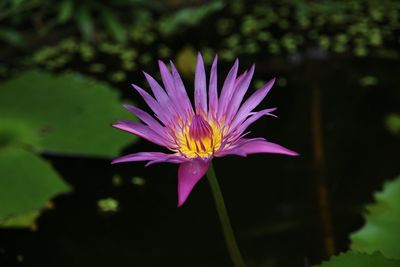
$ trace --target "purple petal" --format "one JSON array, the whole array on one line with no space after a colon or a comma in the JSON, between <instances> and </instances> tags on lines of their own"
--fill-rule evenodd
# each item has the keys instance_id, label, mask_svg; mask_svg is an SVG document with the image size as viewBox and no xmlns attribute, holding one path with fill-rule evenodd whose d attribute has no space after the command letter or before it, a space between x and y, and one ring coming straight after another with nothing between
<instances>
[{"instance_id":1,"label":"purple petal","mask_svg":"<svg viewBox=\"0 0 400 267\"><path fill-rule=\"evenodd\" d=\"M175 89L177 93L178 97L178 103L182 106L184 111L185 111L183 115L182 113L181 116L185 117L185 119L188 112L191 116L194 113L193 108L188 97L187 93L182 80L177 70L172 61L170 62L171 66Z\"/></svg>"},{"instance_id":2,"label":"purple petal","mask_svg":"<svg viewBox=\"0 0 400 267\"><path fill-rule=\"evenodd\" d=\"M147 167L154 164L163 163L171 163L178 164L183 162L187 159L184 159L181 157L174 155L172 155L166 159L156 159L148 162L145 166L146 167Z\"/></svg>"},{"instance_id":3,"label":"purple petal","mask_svg":"<svg viewBox=\"0 0 400 267\"><path fill-rule=\"evenodd\" d=\"M238 141L238 143L231 148L217 153L216 156L220 157L233 154L245 157L249 154L265 153L282 154L293 156L297 156L298 153L283 147L277 144L269 142L262 138L247 139L243 138Z\"/></svg>"},{"instance_id":4,"label":"purple petal","mask_svg":"<svg viewBox=\"0 0 400 267\"><path fill-rule=\"evenodd\" d=\"M207 103L206 82L206 78L203 59L200 53L198 53L196 68L195 75L195 87L194 96L196 112L203 112L198 114L206 114L207 110Z\"/></svg>"},{"instance_id":5,"label":"purple petal","mask_svg":"<svg viewBox=\"0 0 400 267\"><path fill-rule=\"evenodd\" d=\"M168 117L175 117L176 113L176 109L174 104L169 97L162 87L160 86L156 80L145 72L143 72L149 84L151 89L161 107L163 107L163 111L166 112Z\"/></svg>"},{"instance_id":6,"label":"purple petal","mask_svg":"<svg viewBox=\"0 0 400 267\"><path fill-rule=\"evenodd\" d=\"M159 66L162 79L165 88L168 94L170 99L174 105L178 114L185 114L180 97L175 87L174 80L172 75L165 64L160 59L159 62Z\"/></svg>"},{"instance_id":7,"label":"purple petal","mask_svg":"<svg viewBox=\"0 0 400 267\"><path fill-rule=\"evenodd\" d=\"M231 128L235 128L248 117L250 112L263 100L269 91L272 87L275 81L275 78L266 83L262 88L259 89L248 98L243 104L240 108L235 117L231 125Z\"/></svg>"},{"instance_id":8,"label":"purple petal","mask_svg":"<svg viewBox=\"0 0 400 267\"><path fill-rule=\"evenodd\" d=\"M167 154L159 152L138 152L140 153L135 153L123 156L113 160L112 164L128 162L143 161L150 161L149 163L167 162L172 163L181 163L183 160L177 156L173 154Z\"/></svg>"},{"instance_id":9,"label":"purple petal","mask_svg":"<svg viewBox=\"0 0 400 267\"><path fill-rule=\"evenodd\" d=\"M169 99L167 94L154 78L145 72L143 72L147 81L151 88L153 93L157 100L160 104L164 103L169 102Z\"/></svg>"},{"instance_id":10,"label":"purple petal","mask_svg":"<svg viewBox=\"0 0 400 267\"><path fill-rule=\"evenodd\" d=\"M159 64L160 72L164 86L166 90L170 96L174 95L174 91L175 91L173 78L170 72L165 64L160 59L158 62Z\"/></svg>"},{"instance_id":11,"label":"purple petal","mask_svg":"<svg viewBox=\"0 0 400 267\"><path fill-rule=\"evenodd\" d=\"M126 104L122 105L128 110L138 117L141 120L145 123L151 128L155 130L155 131L159 133L163 133L165 130L164 128L159 122L146 112L136 107Z\"/></svg>"},{"instance_id":12,"label":"purple petal","mask_svg":"<svg viewBox=\"0 0 400 267\"><path fill-rule=\"evenodd\" d=\"M119 120L117 124L113 124L112 126L119 129L132 133L145 139L153 143L157 144L161 146L171 147L173 144L171 143L162 136L147 126L142 124L138 122L127 121L123 120Z\"/></svg>"},{"instance_id":13,"label":"purple petal","mask_svg":"<svg viewBox=\"0 0 400 267\"><path fill-rule=\"evenodd\" d=\"M276 110L276 108L271 108L269 109L265 109L255 113L255 114L252 115L247 119L237 128L234 129L237 129L237 134L240 135L253 123L259 119L261 117L265 115L269 115L275 117L277 116L273 114L270 113Z\"/></svg>"},{"instance_id":14,"label":"purple petal","mask_svg":"<svg viewBox=\"0 0 400 267\"><path fill-rule=\"evenodd\" d=\"M227 123L235 116L238 109L242 101L244 96L248 89L254 73L255 68L254 64L249 71L238 84L234 94L231 101L230 100L229 106L227 112Z\"/></svg>"},{"instance_id":15,"label":"purple petal","mask_svg":"<svg viewBox=\"0 0 400 267\"><path fill-rule=\"evenodd\" d=\"M246 70L238 76L235 81L233 91L233 95L236 91L237 86L241 83L241 82L246 75L247 75L248 71Z\"/></svg>"},{"instance_id":16,"label":"purple petal","mask_svg":"<svg viewBox=\"0 0 400 267\"><path fill-rule=\"evenodd\" d=\"M162 121L164 125L169 125L170 123L170 118L167 116L166 116L165 112L158 102L149 94L143 89L140 87L134 84L131 85L135 88L145 101L147 105L151 108L157 117Z\"/></svg>"},{"instance_id":17,"label":"purple petal","mask_svg":"<svg viewBox=\"0 0 400 267\"><path fill-rule=\"evenodd\" d=\"M204 175L207 171L209 166L210 161L196 160L188 161L182 163L179 168L178 173L178 207L182 206L188 197L193 188L197 183Z\"/></svg>"},{"instance_id":18,"label":"purple petal","mask_svg":"<svg viewBox=\"0 0 400 267\"><path fill-rule=\"evenodd\" d=\"M210 74L209 93L209 114L212 118L216 118L216 115L218 107L218 101L217 82L217 65L218 59L217 55L216 55L213 62Z\"/></svg>"},{"instance_id":19,"label":"purple petal","mask_svg":"<svg viewBox=\"0 0 400 267\"><path fill-rule=\"evenodd\" d=\"M226 78L222 89L220 98L219 100L217 116L219 120L226 111L227 106L232 96L235 82L237 75L239 61L236 59L234 64L231 69Z\"/></svg>"}]
</instances>

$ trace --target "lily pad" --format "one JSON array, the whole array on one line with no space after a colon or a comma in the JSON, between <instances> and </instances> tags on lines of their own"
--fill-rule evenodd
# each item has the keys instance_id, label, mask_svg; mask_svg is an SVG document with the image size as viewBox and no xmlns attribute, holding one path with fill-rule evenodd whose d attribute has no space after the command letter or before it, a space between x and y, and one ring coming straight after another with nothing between
<instances>
[{"instance_id":1,"label":"lily pad","mask_svg":"<svg viewBox=\"0 0 400 267\"><path fill-rule=\"evenodd\" d=\"M49 201L50 199L59 194L67 192L71 189L58 175L53 169L50 164L33 153L18 147L7 147L0 150L0 227L27 227L33 225L40 212Z\"/></svg>"},{"instance_id":2,"label":"lily pad","mask_svg":"<svg viewBox=\"0 0 400 267\"><path fill-rule=\"evenodd\" d=\"M367 208L366 223L363 228L354 233L350 237L352 241L351 248L358 251L370 253L377 251L381 252L386 258L400 259L400 180L400 176L397 179L386 183L383 190L375 194L376 203L368 206Z\"/></svg>"},{"instance_id":3,"label":"lily pad","mask_svg":"<svg viewBox=\"0 0 400 267\"><path fill-rule=\"evenodd\" d=\"M32 145L36 151L64 154L103 157L116 157L121 149L137 139L132 135L124 135L109 126L118 119L131 116L121 106L118 93L105 84L79 75L70 73L55 76L41 71L34 70L25 73L13 79L0 84L0 120L17 121L29 126L34 136L38 136L39 140L35 140Z\"/></svg>"},{"instance_id":4,"label":"lily pad","mask_svg":"<svg viewBox=\"0 0 400 267\"><path fill-rule=\"evenodd\" d=\"M20 121L15 119L12 120L7 118L0 117L0 149L11 146L27 147L32 146L37 146L39 143L39 138L38 134L34 131L34 127L33 127L24 121Z\"/></svg>"},{"instance_id":5,"label":"lily pad","mask_svg":"<svg viewBox=\"0 0 400 267\"><path fill-rule=\"evenodd\" d=\"M41 210L33 210L33 211L25 213L19 215L15 215L7 216L3 218L0 217L0 227L3 228L29 228L33 230L36 230L36 226L35 222L39 217L41 214Z\"/></svg>"},{"instance_id":6,"label":"lily pad","mask_svg":"<svg viewBox=\"0 0 400 267\"><path fill-rule=\"evenodd\" d=\"M380 253L375 253L371 255L362 253L354 252L349 252L345 253L341 253L340 255L332 257L329 261L325 262L320 265L314 267L379 267L396 267L400 266L400 261L387 259Z\"/></svg>"}]
</instances>

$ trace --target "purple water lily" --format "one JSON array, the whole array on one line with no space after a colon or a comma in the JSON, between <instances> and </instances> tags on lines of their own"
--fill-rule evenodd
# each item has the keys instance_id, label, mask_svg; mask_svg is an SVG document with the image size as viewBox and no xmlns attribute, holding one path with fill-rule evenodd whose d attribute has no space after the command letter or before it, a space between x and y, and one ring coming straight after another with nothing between
<instances>
[{"instance_id":1,"label":"purple water lily","mask_svg":"<svg viewBox=\"0 0 400 267\"><path fill-rule=\"evenodd\" d=\"M207 95L206 76L202 57L199 52L196 68L194 87L195 110L189 99L181 78L173 63L171 62L172 73L163 62L158 61L164 88L152 77L146 73L144 74L154 95L154 97L138 86L132 84L154 113L156 118L136 107L128 105L123 106L140 119L143 123L121 120L113 126L141 137L166 148L173 153L169 154L158 152L142 152L131 154L116 159L111 163L118 163L136 161L148 161L147 165L163 162L180 164L178 172L178 206L184 204L194 186L205 174L213 157L220 157L233 154L245 157L249 154L262 153L274 153L295 156L297 153L274 143L269 142L262 138L245 138L247 128L262 116L267 115L273 116L274 108L265 109L260 111L254 111L270 90L274 83L274 78L252 94L242 103L254 73L255 65L237 77L239 61L236 60L225 80L219 97L217 87L217 56L215 57L211 69Z\"/></svg>"}]
</instances>

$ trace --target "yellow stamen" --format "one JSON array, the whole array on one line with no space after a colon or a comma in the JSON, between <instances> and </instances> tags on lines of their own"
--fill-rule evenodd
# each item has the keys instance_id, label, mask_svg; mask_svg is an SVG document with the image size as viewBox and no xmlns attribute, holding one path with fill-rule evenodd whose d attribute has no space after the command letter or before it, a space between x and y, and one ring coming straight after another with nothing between
<instances>
[{"instance_id":1,"label":"yellow stamen","mask_svg":"<svg viewBox=\"0 0 400 267\"><path fill-rule=\"evenodd\" d=\"M212 156L214 152L220 148L222 140L222 131L220 127L216 122L212 121L208 121L204 119L202 115L194 115L189 124L188 122L180 131L176 133L178 146L179 146L178 150L185 156L189 158L194 158L199 157L206 158Z\"/></svg>"}]
</instances>

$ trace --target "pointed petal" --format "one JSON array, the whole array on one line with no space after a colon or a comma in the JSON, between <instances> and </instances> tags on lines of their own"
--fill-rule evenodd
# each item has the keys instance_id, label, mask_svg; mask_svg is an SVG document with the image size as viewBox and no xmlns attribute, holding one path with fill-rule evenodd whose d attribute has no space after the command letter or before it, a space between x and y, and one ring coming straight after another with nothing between
<instances>
[{"instance_id":1,"label":"pointed petal","mask_svg":"<svg viewBox=\"0 0 400 267\"><path fill-rule=\"evenodd\" d=\"M142 97L145 101L147 105L151 108L157 117L158 118L159 118L164 125L169 125L170 123L170 118L167 116L166 115L163 109L157 101L149 94L143 89L140 87L134 84L131 84Z\"/></svg>"},{"instance_id":2,"label":"pointed petal","mask_svg":"<svg viewBox=\"0 0 400 267\"><path fill-rule=\"evenodd\" d=\"M201 112L206 115L207 109L207 103L206 82L206 78L203 59L200 53L198 53L196 68L195 77L195 93L194 91L195 106L196 112Z\"/></svg>"},{"instance_id":3,"label":"pointed petal","mask_svg":"<svg viewBox=\"0 0 400 267\"><path fill-rule=\"evenodd\" d=\"M195 112L193 112L193 108L190 101L185 88L182 80L177 70L172 61L171 62L172 74L174 82L175 89L177 93L178 97L179 104L183 107L184 112L185 113L180 115L184 117L185 118L187 118L187 114L191 115Z\"/></svg>"},{"instance_id":4,"label":"pointed petal","mask_svg":"<svg viewBox=\"0 0 400 267\"><path fill-rule=\"evenodd\" d=\"M159 59L159 64L160 72L164 86L172 103L174 103L176 110L178 114L184 114L185 112L183 108L181 103L179 94L175 87L174 80L173 76L172 75L166 65L160 60Z\"/></svg>"},{"instance_id":5,"label":"pointed petal","mask_svg":"<svg viewBox=\"0 0 400 267\"><path fill-rule=\"evenodd\" d=\"M235 81L233 91L233 95L236 91L236 89L243 79L248 73L248 71L246 70L238 76Z\"/></svg>"},{"instance_id":6,"label":"pointed petal","mask_svg":"<svg viewBox=\"0 0 400 267\"><path fill-rule=\"evenodd\" d=\"M146 112L136 107L126 104L122 105L128 110L138 117L141 120L145 123L151 128L155 130L155 131L159 133L163 133L165 129L164 128L159 122Z\"/></svg>"},{"instance_id":7,"label":"pointed petal","mask_svg":"<svg viewBox=\"0 0 400 267\"><path fill-rule=\"evenodd\" d=\"M231 125L231 128L235 128L248 117L250 112L263 100L269 91L272 87L275 81L275 77L267 83L250 96L243 104L240 108L235 117Z\"/></svg>"},{"instance_id":8,"label":"pointed petal","mask_svg":"<svg viewBox=\"0 0 400 267\"><path fill-rule=\"evenodd\" d=\"M266 141L265 139L261 138L247 139L243 138L238 141L238 143L231 148L217 153L216 156L220 157L233 154L245 157L250 154L264 153L283 154L292 156L296 156L300 154L293 151L271 142Z\"/></svg>"},{"instance_id":9,"label":"pointed petal","mask_svg":"<svg viewBox=\"0 0 400 267\"><path fill-rule=\"evenodd\" d=\"M127 155L117 158L112 161L112 164L128 162L143 161L150 161L149 163L153 162L154 163L163 162L176 163L180 163L184 160L173 154L167 154L159 152L138 152L140 153L135 153Z\"/></svg>"},{"instance_id":10,"label":"pointed petal","mask_svg":"<svg viewBox=\"0 0 400 267\"><path fill-rule=\"evenodd\" d=\"M209 90L209 116L211 115L212 118L216 118L216 115L218 107L218 101L217 82L217 66L218 58L216 54L211 69L210 75Z\"/></svg>"},{"instance_id":11,"label":"pointed petal","mask_svg":"<svg viewBox=\"0 0 400 267\"><path fill-rule=\"evenodd\" d=\"M235 116L242 101L244 96L248 89L254 73L255 68L254 64L249 71L238 84L234 94L229 104L227 112L227 123L229 123L231 119Z\"/></svg>"},{"instance_id":12,"label":"pointed petal","mask_svg":"<svg viewBox=\"0 0 400 267\"><path fill-rule=\"evenodd\" d=\"M265 115L276 117L277 116L271 113L272 112L276 110L276 108L268 108L270 109L265 109L255 113L248 118L237 128L234 129L237 129L236 133L237 135L241 135L250 125L256 121L261 117Z\"/></svg>"},{"instance_id":13,"label":"pointed petal","mask_svg":"<svg viewBox=\"0 0 400 267\"><path fill-rule=\"evenodd\" d=\"M163 61L160 60L158 61L159 65L160 72L164 86L166 90L170 96L174 95L174 90L175 92L173 78L170 72L167 67Z\"/></svg>"},{"instance_id":14,"label":"pointed petal","mask_svg":"<svg viewBox=\"0 0 400 267\"><path fill-rule=\"evenodd\" d=\"M176 113L176 109L174 104L171 100L170 98L164 90L154 78L145 72L143 72L149 84L152 91L161 107L162 107L164 112L166 113L167 117L171 118L175 117Z\"/></svg>"},{"instance_id":15,"label":"pointed petal","mask_svg":"<svg viewBox=\"0 0 400 267\"><path fill-rule=\"evenodd\" d=\"M154 95L159 103L164 103L168 102L168 96L161 86L158 83L154 78L145 72L143 72L148 83Z\"/></svg>"},{"instance_id":16,"label":"pointed petal","mask_svg":"<svg viewBox=\"0 0 400 267\"><path fill-rule=\"evenodd\" d=\"M138 122L127 121L123 120L119 120L117 124L113 124L112 126L119 129L132 133L145 139L153 143L157 144L161 146L171 147L173 144L153 130L147 126L142 124Z\"/></svg>"},{"instance_id":17,"label":"pointed petal","mask_svg":"<svg viewBox=\"0 0 400 267\"><path fill-rule=\"evenodd\" d=\"M238 68L239 62L236 58L235 62L227 76L223 85L218 105L218 111L217 116L219 120L226 111L227 106L232 96L235 82L237 75Z\"/></svg>"},{"instance_id":18,"label":"pointed petal","mask_svg":"<svg viewBox=\"0 0 400 267\"><path fill-rule=\"evenodd\" d=\"M154 164L163 163L173 163L178 164L183 162L187 159L185 159L179 156L173 155L171 155L171 156L165 159L156 159L148 162L145 166L146 167L147 167Z\"/></svg>"},{"instance_id":19,"label":"pointed petal","mask_svg":"<svg viewBox=\"0 0 400 267\"><path fill-rule=\"evenodd\" d=\"M178 175L178 207L182 206L188 197L193 188L202 177L204 176L208 169L210 161L196 160L188 161L182 163L179 168Z\"/></svg>"}]
</instances>

